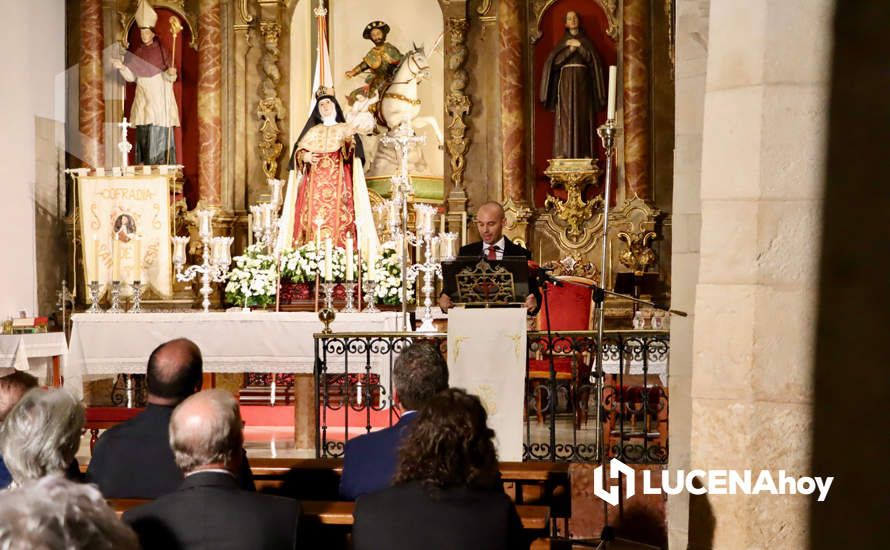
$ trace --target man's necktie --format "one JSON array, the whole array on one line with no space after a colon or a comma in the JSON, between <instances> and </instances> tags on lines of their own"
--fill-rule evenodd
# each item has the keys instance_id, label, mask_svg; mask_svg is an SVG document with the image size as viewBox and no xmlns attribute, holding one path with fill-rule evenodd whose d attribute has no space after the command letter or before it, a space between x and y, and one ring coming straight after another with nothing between
<instances>
[{"instance_id":1,"label":"man's necktie","mask_svg":"<svg viewBox=\"0 0 890 550\"><path fill-rule=\"evenodd\" d=\"M498 247L493 245L488 247L487 252L486 259L490 261L496 261L497 259L497 253Z\"/></svg>"}]
</instances>

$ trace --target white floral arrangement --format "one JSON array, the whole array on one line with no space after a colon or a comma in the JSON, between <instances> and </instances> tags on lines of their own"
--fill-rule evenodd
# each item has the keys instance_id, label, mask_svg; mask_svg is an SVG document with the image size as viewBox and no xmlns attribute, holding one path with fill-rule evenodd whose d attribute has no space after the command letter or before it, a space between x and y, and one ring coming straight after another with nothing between
<instances>
[{"instance_id":1,"label":"white floral arrangement","mask_svg":"<svg viewBox=\"0 0 890 550\"><path fill-rule=\"evenodd\" d=\"M387 305L401 305L401 266L395 246L392 240L382 244L382 253L376 262L376 268L377 286L375 290L375 294L378 302ZM416 277L409 270L408 277L408 286L407 299L409 304L414 303L415 295L415 288L414 281Z\"/></svg>"},{"instance_id":2,"label":"white floral arrangement","mask_svg":"<svg viewBox=\"0 0 890 550\"><path fill-rule=\"evenodd\" d=\"M230 269L225 289L225 295L227 302L244 307L263 307L274 303L277 290L277 276L274 256L267 254L264 247L260 245L251 245L246 249L244 254L233 258L234 266Z\"/></svg>"},{"instance_id":3,"label":"white floral arrangement","mask_svg":"<svg viewBox=\"0 0 890 550\"><path fill-rule=\"evenodd\" d=\"M281 277L283 282L306 283L314 283L318 273L324 273L325 267L324 249L320 250L313 241L296 249L286 250L281 254ZM387 242L382 245L382 253L375 263L377 282L375 293L378 302L387 305L401 305L401 267L393 242ZM346 253L344 248L336 247L333 251L332 276L333 282L344 283L346 271ZM409 275L409 289L408 293L409 303L414 302L414 278ZM362 277L367 278L367 266L366 259L362 260ZM354 262L359 261L355 256Z\"/></svg>"},{"instance_id":4,"label":"white floral arrangement","mask_svg":"<svg viewBox=\"0 0 890 550\"><path fill-rule=\"evenodd\" d=\"M283 250L281 257L281 275L282 281L300 283L314 283L318 273L324 273L325 265L324 250L317 247L315 242L310 242L296 249ZM344 248L333 247L332 274L333 282L345 282L346 268L346 253Z\"/></svg>"}]
</instances>

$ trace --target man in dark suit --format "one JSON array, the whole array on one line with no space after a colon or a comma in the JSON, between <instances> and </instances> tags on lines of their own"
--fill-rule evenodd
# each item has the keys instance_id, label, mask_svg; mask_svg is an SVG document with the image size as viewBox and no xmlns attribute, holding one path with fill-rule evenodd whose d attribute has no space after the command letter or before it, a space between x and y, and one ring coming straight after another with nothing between
<instances>
[{"instance_id":1,"label":"man in dark suit","mask_svg":"<svg viewBox=\"0 0 890 550\"><path fill-rule=\"evenodd\" d=\"M288 498L245 491L239 488L236 478L242 459L243 434L238 402L225 390L214 389L200 392L183 401L173 412L170 423L170 445L185 479L176 491L124 513L123 520L135 530L144 550L161 549L291 549L296 547L300 510L300 502Z\"/></svg>"},{"instance_id":2,"label":"man in dark suit","mask_svg":"<svg viewBox=\"0 0 890 550\"><path fill-rule=\"evenodd\" d=\"M396 401L403 412L398 423L388 428L352 439L346 443L344 463L339 494L345 499L353 500L364 494L390 486L397 464L398 449L406 437L415 417L416 411L434 395L448 387L448 374L447 365L438 348L428 343L419 342L405 349L396 360L393 370L393 381Z\"/></svg>"},{"instance_id":3,"label":"man in dark suit","mask_svg":"<svg viewBox=\"0 0 890 550\"><path fill-rule=\"evenodd\" d=\"M479 207L475 216L475 222L482 241L467 244L461 247L458 254L461 257L471 257L484 258L491 261L501 260L505 257L524 257L531 261L531 252L524 248L514 243L503 235L503 229L506 222L505 212L501 204L492 201L484 204ZM530 314L534 314L537 310L539 302L539 294L534 279L530 276L529 283L530 294L526 298L525 304ZM453 307L452 298L444 291L439 298L440 307L444 312Z\"/></svg>"},{"instance_id":4,"label":"man in dark suit","mask_svg":"<svg viewBox=\"0 0 890 550\"><path fill-rule=\"evenodd\" d=\"M189 339L176 339L158 346L149 357L146 375L147 392L147 406L144 411L132 419L108 430L99 438L87 471L87 481L97 484L105 498L155 498L173 492L182 482L182 474L176 465L169 443L169 423L174 407L201 388L203 369L200 349ZM239 483L244 489L254 490L253 478L245 454L239 474Z\"/></svg>"}]
</instances>

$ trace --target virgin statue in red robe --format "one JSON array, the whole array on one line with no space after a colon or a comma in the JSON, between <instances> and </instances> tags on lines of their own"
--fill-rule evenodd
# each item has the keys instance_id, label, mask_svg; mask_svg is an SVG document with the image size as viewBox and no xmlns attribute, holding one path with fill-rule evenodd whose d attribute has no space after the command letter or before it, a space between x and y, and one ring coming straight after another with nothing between
<instances>
[{"instance_id":1,"label":"virgin statue in red robe","mask_svg":"<svg viewBox=\"0 0 890 550\"><path fill-rule=\"evenodd\" d=\"M379 249L379 242L371 210L370 201L363 169L364 153L361 140L351 125L347 123L331 88L321 87L316 93L317 103L293 148L289 163L290 173L279 229L279 248L295 248L318 239L330 238L335 246L345 247L347 235L354 235L359 248L368 253Z\"/></svg>"}]
</instances>

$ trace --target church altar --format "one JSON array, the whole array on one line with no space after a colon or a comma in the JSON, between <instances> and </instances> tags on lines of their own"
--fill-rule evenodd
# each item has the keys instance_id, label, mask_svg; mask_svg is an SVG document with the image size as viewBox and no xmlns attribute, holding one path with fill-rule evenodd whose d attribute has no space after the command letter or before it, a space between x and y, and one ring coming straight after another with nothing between
<instances>
[{"instance_id":1,"label":"church altar","mask_svg":"<svg viewBox=\"0 0 890 550\"><path fill-rule=\"evenodd\" d=\"M64 333L60 332L12 335L0 335L0 377L9 374L13 369L30 372L36 376L45 375L47 380L56 385L56 377L64 367L68 348ZM53 373L40 369L41 365L47 359L52 359L53 365Z\"/></svg>"},{"instance_id":2,"label":"church altar","mask_svg":"<svg viewBox=\"0 0 890 550\"><path fill-rule=\"evenodd\" d=\"M222 312L202 313L188 312L183 313L103 314L77 314L73 316L69 355L63 371L64 386L82 398L84 380L112 377L118 374L144 374L150 352L161 343L181 336L193 340L202 350L204 373L240 373L244 372L313 374L316 354L313 334L323 329L317 314L310 312L279 313L265 312ZM391 332L397 330L401 313L396 312L374 313L338 313L332 327L339 332ZM328 368L338 368L336 362Z\"/></svg>"}]
</instances>

